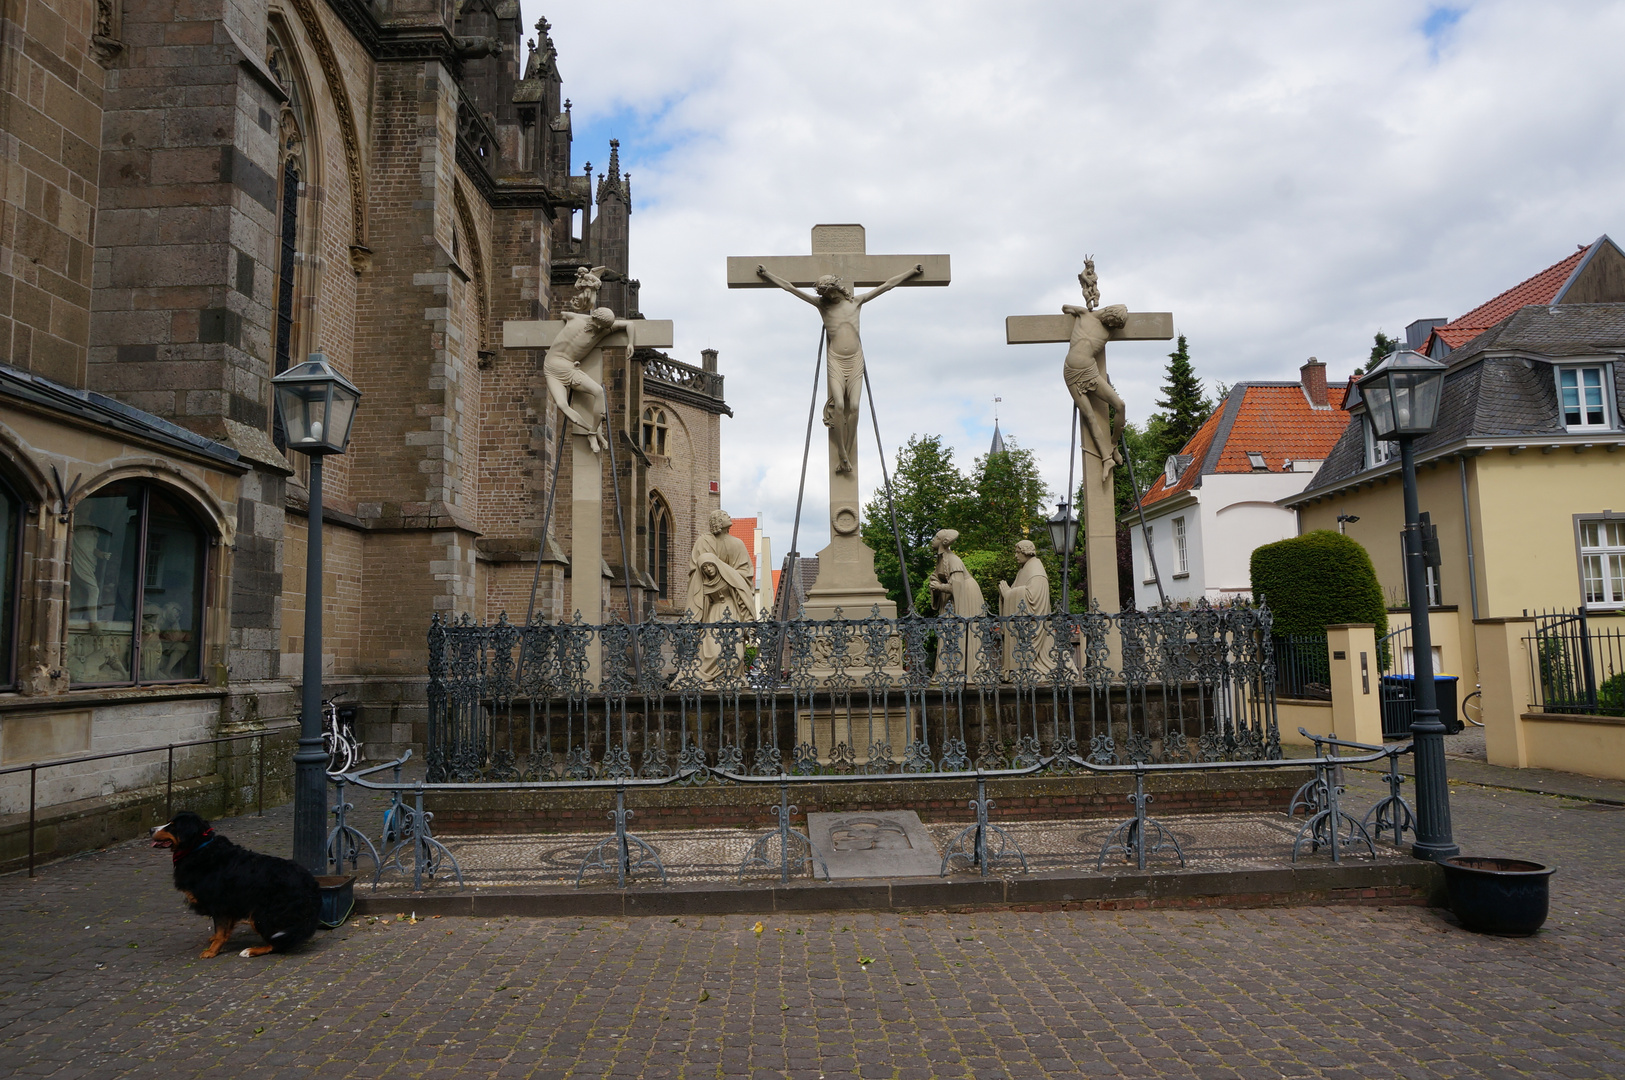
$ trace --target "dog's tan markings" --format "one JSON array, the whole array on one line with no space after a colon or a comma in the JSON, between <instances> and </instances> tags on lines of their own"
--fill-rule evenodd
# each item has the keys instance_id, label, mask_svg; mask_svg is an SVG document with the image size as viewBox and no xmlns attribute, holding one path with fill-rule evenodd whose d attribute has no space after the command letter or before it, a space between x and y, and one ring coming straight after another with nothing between
<instances>
[{"instance_id":1,"label":"dog's tan markings","mask_svg":"<svg viewBox=\"0 0 1625 1080\"><path fill-rule=\"evenodd\" d=\"M198 901L194 894L189 891L184 891L183 896L187 904L192 905L196 905Z\"/></svg>"},{"instance_id":2,"label":"dog's tan markings","mask_svg":"<svg viewBox=\"0 0 1625 1080\"><path fill-rule=\"evenodd\" d=\"M199 958L208 959L215 958L226 944L235 928L237 919L225 920L217 919L215 923L215 930L205 951L201 954Z\"/></svg>"},{"instance_id":3,"label":"dog's tan markings","mask_svg":"<svg viewBox=\"0 0 1625 1080\"><path fill-rule=\"evenodd\" d=\"M273 951L273 946L267 944L249 947L242 950L239 954L241 957L250 958L264 955Z\"/></svg>"}]
</instances>

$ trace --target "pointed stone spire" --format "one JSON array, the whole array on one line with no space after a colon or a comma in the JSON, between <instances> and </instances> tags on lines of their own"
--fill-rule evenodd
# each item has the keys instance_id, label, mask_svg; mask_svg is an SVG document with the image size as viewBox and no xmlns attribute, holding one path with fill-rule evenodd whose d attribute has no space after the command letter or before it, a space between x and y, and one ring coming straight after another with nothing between
<instances>
[{"instance_id":1,"label":"pointed stone spire","mask_svg":"<svg viewBox=\"0 0 1625 1080\"><path fill-rule=\"evenodd\" d=\"M628 186L621 176L619 160L619 139L610 139L610 158L606 173L600 173L598 186L596 192L595 201L602 203L610 196L616 196L629 206L630 202Z\"/></svg>"},{"instance_id":2,"label":"pointed stone spire","mask_svg":"<svg viewBox=\"0 0 1625 1080\"><path fill-rule=\"evenodd\" d=\"M1005 453L1005 447L998 421L996 419L995 426L989 452L989 456Z\"/></svg>"}]
</instances>

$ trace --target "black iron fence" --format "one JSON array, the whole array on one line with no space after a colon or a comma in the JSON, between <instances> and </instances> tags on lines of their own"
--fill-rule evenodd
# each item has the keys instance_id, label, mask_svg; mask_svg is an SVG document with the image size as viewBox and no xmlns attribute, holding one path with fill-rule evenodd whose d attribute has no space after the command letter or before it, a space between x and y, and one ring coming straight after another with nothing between
<instances>
[{"instance_id":1,"label":"black iron fence","mask_svg":"<svg viewBox=\"0 0 1625 1080\"><path fill-rule=\"evenodd\" d=\"M1276 671L1267 609L1239 604L1214 607L1203 602L1190 609L1013 616L801 619L699 624L690 621L595 625L434 620L429 633L428 782L592 781L683 776L703 783L713 770L751 776L867 775L879 777L1027 768L1077 757L1099 765L1273 760L1281 757L1275 705Z\"/></svg>"},{"instance_id":2,"label":"black iron fence","mask_svg":"<svg viewBox=\"0 0 1625 1080\"><path fill-rule=\"evenodd\" d=\"M1329 700L1331 696L1330 687L1330 663L1326 634L1307 634L1277 635L1273 637L1273 651L1276 674L1276 691L1282 697Z\"/></svg>"},{"instance_id":3,"label":"black iron fence","mask_svg":"<svg viewBox=\"0 0 1625 1080\"><path fill-rule=\"evenodd\" d=\"M1544 612L1536 616L1535 633L1526 640L1536 707L1545 712L1616 716L1625 716L1625 631L1616 623L1601 628L1584 609L1574 612Z\"/></svg>"}]
</instances>

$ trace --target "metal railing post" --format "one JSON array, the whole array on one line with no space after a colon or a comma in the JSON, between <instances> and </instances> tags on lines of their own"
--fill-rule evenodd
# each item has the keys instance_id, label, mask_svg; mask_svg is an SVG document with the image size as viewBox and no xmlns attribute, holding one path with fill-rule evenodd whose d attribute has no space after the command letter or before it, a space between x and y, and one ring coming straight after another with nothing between
<instances>
[{"instance_id":1,"label":"metal railing post","mask_svg":"<svg viewBox=\"0 0 1625 1080\"><path fill-rule=\"evenodd\" d=\"M35 763L30 765L29 810L28 863L28 876L32 879L35 875L35 862L36 852L35 841L37 777L38 765Z\"/></svg>"},{"instance_id":2,"label":"metal railing post","mask_svg":"<svg viewBox=\"0 0 1625 1080\"><path fill-rule=\"evenodd\" d=\"M257 816L263 817L264 809L265 755L265 735L262 730L258 737L257 796Z\"/></svg>"},{"instance_id":3,"label":"metal railing post","mask_svg":"<svg viewBox=\"0 0 1625 1080\"><path fill-rule=\"evenodd\" d=\"M172 802L173 788L174 744L168 744L167 749L166 805L166 821L173 817Z\"/></svg>"}]
</instances>

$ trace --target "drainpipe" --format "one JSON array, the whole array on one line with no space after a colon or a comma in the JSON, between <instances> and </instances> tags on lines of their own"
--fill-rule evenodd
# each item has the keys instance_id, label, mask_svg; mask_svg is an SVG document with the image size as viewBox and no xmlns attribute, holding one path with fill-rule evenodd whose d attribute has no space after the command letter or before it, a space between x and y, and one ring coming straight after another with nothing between
<instances>
[{"instance_id":1,"label":"drainpipe","mask_svg":"<svg viewBox=\"0 0 1625 1080\"><path fill-rule=\"evenodd\" d=\"M1464 452L1458 459L1464 519L1464 527L1469 578L1472 618L1476 621L1479 617L1479 600L1476 579L1476 569L1475 554L1472 535L1472 521L1470 507L1466 466L1467 456Z\"/></svg>"}]
</instances>

